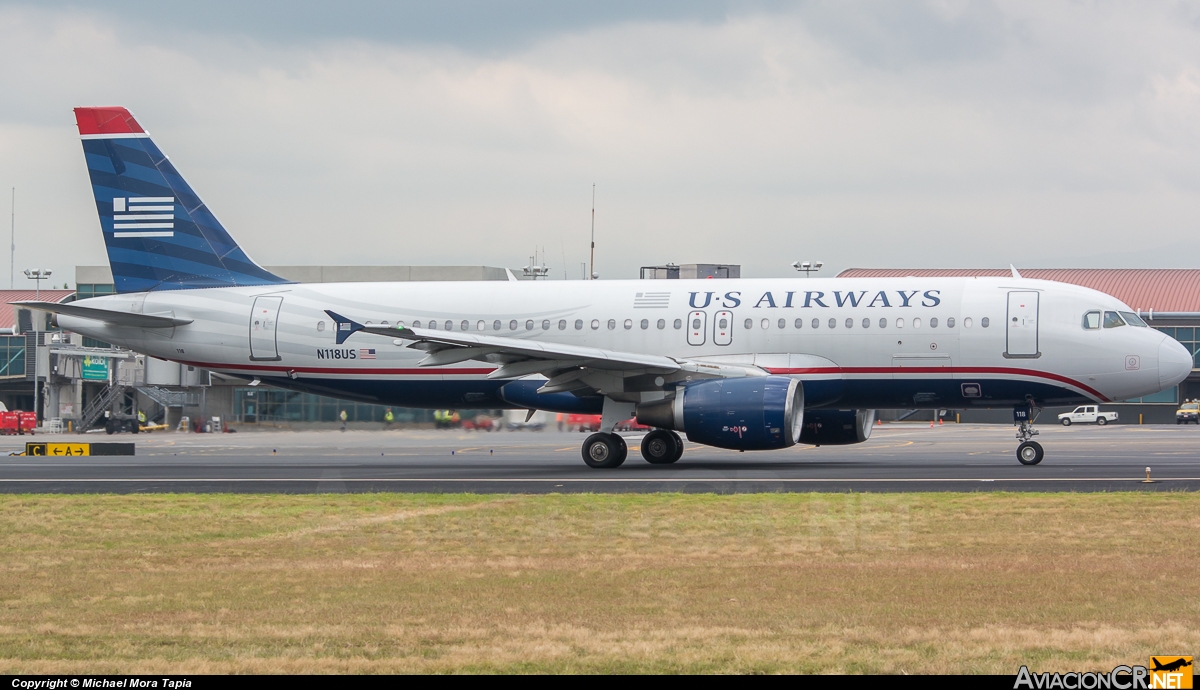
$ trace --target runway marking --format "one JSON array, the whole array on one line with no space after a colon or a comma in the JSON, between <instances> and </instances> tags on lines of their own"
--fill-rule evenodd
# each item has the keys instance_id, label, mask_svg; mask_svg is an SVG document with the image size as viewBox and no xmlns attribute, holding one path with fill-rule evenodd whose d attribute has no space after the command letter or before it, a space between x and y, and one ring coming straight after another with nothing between
<instances>
[{"instance_id":1,"label":"runway marking","mask_svg":"<svg viewBox=\"0 0 1200 690\"><path fill-rule=\"evenodd\" d=\"M1144 483L1144 478L1113 477L1107 478L876 478L721 478L707 477L685 478L630 478L578 478L337 478L338 482L386 482L459 483L483 482L492 483L754 483L907 483L936 482L940 483L963 482L1115 482ZM328 481L328 478L307 478L78 478L46 479L28 478L0 479L0 483L189 483L222 482L267 483L271 482L290 483ZM1154 483L1200 481L1200 477L1155 477Z\"/></svg>"}]
</instances>

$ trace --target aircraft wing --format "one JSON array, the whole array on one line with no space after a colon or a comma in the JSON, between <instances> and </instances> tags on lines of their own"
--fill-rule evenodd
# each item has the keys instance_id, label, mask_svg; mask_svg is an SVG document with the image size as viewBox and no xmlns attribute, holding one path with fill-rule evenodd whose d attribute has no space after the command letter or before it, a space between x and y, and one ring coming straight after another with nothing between
<instances>
[{"instance_id":1,"label":"aircraft wing","mask_svg":"<svg viewBox=\"0 0 1200 690\"><path fill-rule=\"evenodd\" d=\"M538 392L546 393L568 391L610 384L601 382L644 375L657 375L674 379L689 374L703 378L725 378L768 375L759 367L698 362L658 355L592 348L524 339L425 329L366 326L326 309L335 322L338 345L355 333L361 332L414 342L407 347L429 352L417 366L442 366L470 360L488 361L501 364L488 378L514 378L541 373L551 378Z\"/></svg>"},{"instance_id":2,"label":"aircraft wing","mask_svg":"<svg viewBox=\"0 0 1200 690\"><path fill-rule=\"evenodd\" d=\"M150 329L167 328L189 324L193 320L164 315L137 314L83 306L70 303L63 304L51 302L28 301L11 302L10 304L23 307L81 318L91 319L115 325Z\"/></svg>"}]
</instances>

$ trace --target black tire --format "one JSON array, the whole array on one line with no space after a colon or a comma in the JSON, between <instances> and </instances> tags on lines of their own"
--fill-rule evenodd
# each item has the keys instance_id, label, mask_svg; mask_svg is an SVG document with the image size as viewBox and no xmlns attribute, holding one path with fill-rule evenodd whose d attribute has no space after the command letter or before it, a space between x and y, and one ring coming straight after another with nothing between
<instances>
[{"instance_id":1,"label":"black tire","mask_svg":"<svg viewBox=\"0 0 1200 690\"><path fill-rule=\"evenodd\" d=\"M1063 426L1070 426L1072 422L1069 418L1062 418L1061 422Z\"/></svg>"},{"instance_id":2,"label":"black tire","mask_svg":"<svg viewBox=\"0 0 1200 690\"><path fill-rule=\"evenodd\" d=\"M678 433L672 431L671 434L675 440L677 449L674 460L672 462L678 461L682 456L684 452L684 445L683 440Z\"/></svg>"},{"instance_id":3,"label":"black tire","mask_svg":"<svg viewBox=\"0 0 1200 690\"><path fill-rule=\"evenodd\" d=\"M645 435L640 444L641 454L646 461L652 464L672 464L679 458L679 439L671 432L656 428Z\"/></svg>"},{"instance_id":4,"label":"black tire","mask_svg":"<svg viewBox=\"0 0 1200 690\"><path fill-rule=\"evenodd\" d=\"M1107 423L1107 419L1104 417L1098 417L1097 422L1098 426L1105 426Z\"/></svg>"},{"instance_id":5,"label":"black tire","mask_svg":"<svg viewBox=\"0 0 1200 690\"><path fill-rule=\"evenodd\" d=\"M627 447L623 440L614 434L602 433L594 433L585 440L582 447L582 456L586 464L591 468L604 469L619 467L624 461L627 455Z\"/></svg>"},{"instance_id":6,"label":"black tire","mask_svg":"<svg viewBox=\"0 0 1200 690\"><path fill-rule=\"evenodd\" d=\"M1020 444L1017 450L1017 457L1019 462L1024 465L1036 465L1040 463L1044 457L1044 451L1042 447L1039 443L1031 441L1027 441Z\"/></svg>"}]
</instances>

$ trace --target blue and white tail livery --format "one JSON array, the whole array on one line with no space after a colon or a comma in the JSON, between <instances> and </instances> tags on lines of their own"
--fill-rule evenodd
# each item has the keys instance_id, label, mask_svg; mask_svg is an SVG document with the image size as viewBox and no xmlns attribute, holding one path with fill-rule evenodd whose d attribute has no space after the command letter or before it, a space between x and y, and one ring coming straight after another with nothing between
<instances>
[{"instance_id":1,"label":"blue and white tail livery","mask_svg":"<svg viewBox=\"0 0 1200 690\"><path fill-rule=\"evenodd\" d=\"M654 428L638 445L649 463L674 463L684 451L681 433L694 443L743 450L785 449L797 443L832 445L867 441L876 409L1011 407L1020 423L1018 458L1024 465L1041 462L1043 450L1033 437L1029 407L1115 401L1148 395L1178 384L1191 372L1192 355L1177 342L1143 323L1130 308L1108 295L1077 286L1022 278L878 278L810 279L625 281L291 284L264 270L246 256L124 108L81 108L76 111L103 231L120 294L37 308L57 312L62 327L155 356L281 387L388 405L445 408L518 408L602 414L601 431L583 442L583 459L590 467L613 468L624 462L628 449L613 427L631 416Z\"/></svg>"},{"instance_id":2,"label":"blue and white tail livery","mask_svg":"<svg viewBox=\"0 0 1200 690\"><path fill-rule=\"evenodd\" d=\"M260 267L247 256L128 111L119 107L75 108L75 113L117 292L122 293L162 290L277 284L287 282Z\"/></svg>"}]
</instances>

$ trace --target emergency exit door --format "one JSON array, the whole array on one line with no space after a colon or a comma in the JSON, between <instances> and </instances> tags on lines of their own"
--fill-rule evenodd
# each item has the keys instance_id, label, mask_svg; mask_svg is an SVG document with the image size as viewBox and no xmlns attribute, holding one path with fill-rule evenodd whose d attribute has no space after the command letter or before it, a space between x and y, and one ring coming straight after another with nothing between
<instances>
[{"instance_id":1,"label":"emergency exit door","mask_svg":"<svg viewBox=\"0 0 1200 690\"><path fill-rule=\"evenodd\" d=\"M707 313L703 311L697 310L689 313L687 321L688 335L688 341L689 345L697 346L704 345L706 341L707 319Z\"/></svg>"},{"instance_id":2,"label":"emergency exit door","mask_svg":"<svg viewBox=\"0 0 1200 690\"><path fill-rule=\"evenodd\" d=\"M1008 305L1006 323L1007 338L1005 356L1011 358L1035 358L1040 356L1038 339L1039 291L1010 291L1008 295Z\"/></svg>"},{"instance_id":3,"label":"emergency exit door","mask_svg":"<svg viewBox=\"0 0 1200 690\"><path fill-rule=\"evenodd\" d=\"M278 354L277 339L277 323L283 297L279 296L261 296L255 298L252 308L249 333L250 347L250 359L254 361L274 361L282 359Z\"/></svg>"}]
</instances>

